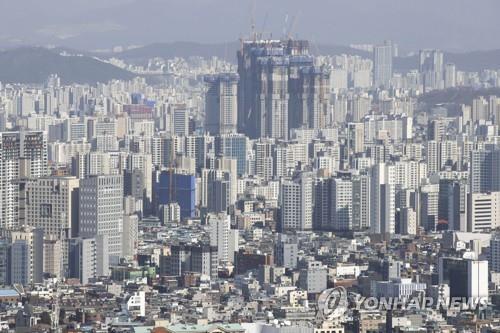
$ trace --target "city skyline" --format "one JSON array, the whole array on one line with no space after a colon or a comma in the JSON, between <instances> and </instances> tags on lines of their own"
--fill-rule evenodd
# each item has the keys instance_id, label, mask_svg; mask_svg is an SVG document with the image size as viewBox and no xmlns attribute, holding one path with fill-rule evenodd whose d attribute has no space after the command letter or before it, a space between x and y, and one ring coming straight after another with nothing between
<instances>
[{"instance_id":1,"label":"city skyline","mask_svg":"<svg viewBox=\"0 0 500 333\"><path fill-rule=\"evenodd\" d=\"M17 47L0 52L0 333L474 333L500 333L500 51L449 53L446 45L495 45L496 3L486 0L477 3L445 0L441 2L367 1L250 1L248 10L244 1L194 0L118 0L78 2L28 0L7 5L11 15L3 21L0 3L0 26L9 25L0 41L12 32L43 44L53 40L70 45L105 45L106 49L87 51L53 47ZM205 43L240 34L239 42L215 44L176 43L129 47L134 39L145 43L160 39L197 37ZM317 43L323 38L347 43L345 47ZM17 31L19 15L34 19ZM265 30L276 31L284 14L283 31L271 37ZM470 35L480 33L472 44Z\"/></svg>"}]
</instances>

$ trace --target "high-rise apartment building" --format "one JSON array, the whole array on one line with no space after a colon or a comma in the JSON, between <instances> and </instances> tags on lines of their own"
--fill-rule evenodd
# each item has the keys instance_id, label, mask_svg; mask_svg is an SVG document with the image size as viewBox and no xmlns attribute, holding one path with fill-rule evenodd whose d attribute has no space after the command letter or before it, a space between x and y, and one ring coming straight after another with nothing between
<instances>
[{"instance_id":1,"label":"high-rise apartment building","mask_svg":"<svg viewBox=\"0 0 500 333\"><path fill-rule=\"evenodd\" d=\"M322 67L309 65L309 58L298 58L291 62L289 77L289 93L290 99L288 104L289 108L288 117L289 129L300 128L324 128L330 124L330 74L328 69L323 66ZM306 64L301 63L306 60Z\"/></svg>"},{"instance_id":2,"label":"high-rise apartment building","mask_svg":"<svg viewBox=\"0 0 500 333\"><path fill-rule=\"evenodd\" d=\"M353 204L353 185L350 179L335 178L332 182L331 208L332 210L331 217L332 215L332 229L336 231L349 231L353 229L353 212L352 208Z\"/></svg>"},{"instance_id":3,"label":"high-rise apartment building","mask_svg":"<svg viewBox=\"0 0 500 333\"><path fill-rule=\"evenodd\" d=\"M312 174L308 172L303 172L291 180L283 180L281 187L280 199L281 215L281 226L282 230L309 230L312 228L313 208L313 191Z\"/></svg>"},{"instance_id":4,"label":"high-rise apartment building","mask_svg":"<svg viewBox=\"0 0 500 333\"><path fill-rule=\"evenodd\" d=\"M309 53L309 46L307 41L295 40L260 40L256 41L244 41L241 49L238 53L238 72L240 79L238 86L238 131L246 134L251 138L268 137L280 139L288 139L290 126L289 119L293 109L292 122L294 127L307 120L308 126L313 126L315 121L320 125L322 117L320 104L313 106L310 102L313 97L320 99L325 94L320 94L321 87L325 87L327 75L321 74L314 69L310 70L304 69L313 67L313 60ZM292 94L299 100L289 100ZM304 108L298 115L301 104ZM310 95L311 88L315 93ZM299 96L301 91L306 94ZM299 102L302 96L306 98ZM303 117L307 113L307 118Z\"/></svg>"},{"instance_id":5,"label":"high-rise apartment building","mask_svg":"<svg viewBox=\"0 0 500 333\"><path fill-rule=\"evenodd\" d=\"M370 202L370 227L372 232L385 234L386 233L393 234L395 230L395 179L394 181L395 170L394 166L383 163L379 163L371 168Z\"/></svg>"},{"instance_id":6,"label":"high-rise apartment building","mask_svg":"<svg viewBox=\"0 0 500 333\"><path fill-rule=\"evenodd\" d=\"M230 231L231 229L231 225L230 216L224 213L217 214L207 214L207 223L209 231L210 241L210 245L217 247L217 255L219 263L227 263L229 260L229 244L231 235Z\"/></svg>"},{"instance_id":7,"label":"high-rise apartment building","mask_svg":"<svg viewBox=\"0 0 500 333\"><path fill-rule=\"evenodd\" d=\"M377 87L389 88L391 79L392 79L393 53L392 43L387 40L384 44L375 46L373 50L374 74L374 86Z\"/></svg>"},{"instance_id":8,"label":"high-rise apartment building","mask_svg":"<svg viewBox=\"0 0 500 333\"><path fill-rule=\"evenodd\" d=\"M439 50L421 50L419 54L419 70L421 75L424 92L427 92L432 90L444 88L444 81L443 77L444 73L444 61L443 52Z\"/></svg>"},{"instance_id":9,"label":"high-rise apartment building","mask_svg":"<svg viewBox=\"0 0 500 333\"><path fill-rule=\"evenodd\" d=\"M205 104L205 128L210 134L215 135L231 133L235 133L237 129L238 106L237 91L238 75L233 73L226 73L222 74L205 76L205 81L208 87L207 90Z\"/></svg>"},{"instance_id":10,"label":"high-rise apartment building","mask_svg":"<svg viewBox=\"0 0 500 333\"><path fill-rule=\"evenodd\" d=\"M47 141L45 132L4 132L0 134L0 227L5 228L14 227L18 226L19 216L19 192L20 186L18 182L20 178L33 178L45 176L48 172L47 147Z\"/></svg>"}]
</instances>

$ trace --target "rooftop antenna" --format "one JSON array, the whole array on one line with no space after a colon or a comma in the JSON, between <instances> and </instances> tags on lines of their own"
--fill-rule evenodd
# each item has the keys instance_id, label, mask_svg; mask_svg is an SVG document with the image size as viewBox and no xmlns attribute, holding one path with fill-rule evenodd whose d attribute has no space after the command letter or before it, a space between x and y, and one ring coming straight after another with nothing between
<instances>
[{"instance_id":1,"label":"rooftop antenna","mask_svg":"<svg viewBox=\"0 0 500 333\"><path fill-rule=\"evenodd\" d=\"M255 21L255 16L256 0L253 0L252 2L251 19L251 30L252 38L255 43L256 40Z\"/></svg>"},{"instance_id":2,"label":"rooftop antenna","mask_svg":"<svg viewBox=\"0 0 500 333\"><path fill-rule=\"evenodd\" d=\"M297 16L295 14L292 18L292 20L289 28L288 31L287 36L286 34L287 40L293 39L292 38L292 36L293 30L295 26Z\"/></svg>"},{"instance_id":3,"label":"rooftop antenna","mask_svg":"<svg viewBox=\"0 0 500 333\"><path fill-rule=\"evenodd\" d=\"M319 50L318 44L317 44L315 39L314 36L312 36L311 41L312 46L314 47L316 52L316 56L317 56L321 55L320 48Z\"/></svg>"},{"instance_id":4,"label":"rooftop antenna","mask_svg":"<svg viewBox=\"0 0 500 333\"><path fill-rule=\"evenodd\" d=\"M288 18L288 14L286 14L285 17L283 28L283 38L286 38L287 34L287 28Z\"/></svg>"},{"instance_id":5,"label":"rooftop antenna","mask_svg":"<svg viewBox=\"0 0 500 333\"><path fill-rule=\"evenodd\" d=\"M262 26L260 34L260 39L262 39L263 34L264 36L266 26L267 24L268 16L268 12L266 12L265 15Z\"/></svg>"},{"instance_id":6,"label":"rooftop antenna","mask_svg":"<svg viewBox=\"0 0 500 333\"><path fill-rule=\"evenodd\" d=\"M289 27L288 32L286 35L286 36L288 40L292 39L292 35L296 24L297 19L300 13L301 12L297 12L292 18L292 20Z\"/></svg>"}]
</instances>

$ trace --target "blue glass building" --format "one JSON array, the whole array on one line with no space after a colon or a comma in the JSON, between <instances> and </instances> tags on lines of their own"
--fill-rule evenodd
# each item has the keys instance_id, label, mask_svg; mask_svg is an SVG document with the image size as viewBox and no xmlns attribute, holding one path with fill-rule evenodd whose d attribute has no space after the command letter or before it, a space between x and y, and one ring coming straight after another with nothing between
<instances>
[{"instance_id":1,"label":"blue glass building","mask_svg":"<svg viewBox=\"0 0 500 333\"><path fill-rule=\"evenodd\" d=\"M158 201L158 205L167 204L172 202L176 202L179 204L181 212L181 219L195 217L195 192L196 180L194 175L174 173L171 178L170 173L172 171L162 171L159 177L158 181L155 185L156 196ZM170 197L172 193L172 198Z\"/></svg>"}]
</instances>

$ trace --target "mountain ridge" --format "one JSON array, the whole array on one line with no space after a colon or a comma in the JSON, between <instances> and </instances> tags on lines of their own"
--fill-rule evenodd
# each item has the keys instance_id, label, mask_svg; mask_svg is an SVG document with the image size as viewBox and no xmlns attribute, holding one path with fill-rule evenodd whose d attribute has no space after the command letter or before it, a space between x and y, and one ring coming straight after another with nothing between
<instances>
[{"instance_id":1,"label":"mountain ridge","mask_svg":"<svg viewBox=\"0 0 500 333\"><path fill-rule=\"evenodd\" d=\"M88 83L107 82L113 79L131 79L137 75L115 66L89 56L62 55L54 50L41 47L35 47L25 46L19 48L11 49L0 52L0 82L9 83L40 84L44 82L50 74L56 74L60 76L63 83Z\"/></svg>"}]
</instances>

